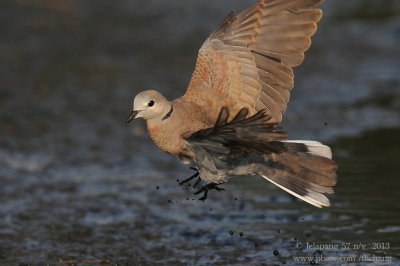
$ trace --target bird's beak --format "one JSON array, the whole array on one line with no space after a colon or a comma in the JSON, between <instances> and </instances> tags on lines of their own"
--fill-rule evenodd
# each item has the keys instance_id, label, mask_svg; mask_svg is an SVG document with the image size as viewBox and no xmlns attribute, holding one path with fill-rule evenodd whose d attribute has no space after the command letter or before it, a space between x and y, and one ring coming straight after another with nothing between
<instances>
[{"instance_id":1,"label":"bird's beak","mask_svg":"<svg viewBox=\"0 0 400 266\"><path fill-rule=\"evenodd\" d=\"M140 111L141 110L137 111L139 110L133 110L129 116L126 121L126 123L128 123L135 119L137 115Z\"/></svg>"}]
</instances>

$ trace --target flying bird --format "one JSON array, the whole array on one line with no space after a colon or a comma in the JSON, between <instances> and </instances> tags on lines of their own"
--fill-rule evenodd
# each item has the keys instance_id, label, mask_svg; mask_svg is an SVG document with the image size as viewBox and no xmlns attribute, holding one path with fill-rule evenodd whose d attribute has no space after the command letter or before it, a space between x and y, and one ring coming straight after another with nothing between
<instances>
[{"instance_id":1,"label":"flying bird","mask_svg":"<svg viewBox=\"0 0 400 266\"><path fill-rule=\"evenodd\" d=\"M199 50L196 65L186 92L182 97L169 102L160 92L152 90L143 91L136 95L133 101L133 110L126 121L128 123L136 118L146 119L148 133L156 145L163 150L178 157L185 163L193 164L197 173L180 183L182 184L196 178L195 187L202 180L206 182L196 194L204 192L200 200L205 200L210 189L221 191L220 185L228 181L229 177L259 175L287 192L304 201L317 207L330 206L330 201L324 194L334 194L333 188L337 179L336 173L337 165L333 160L330 148L316 141L287 140L287 133L279 126L290 96L290 91L294 85L294 77L292 68L301 64L304 58L304 53L311 45L311 37L316 31L318 22L322 15L322 11L314 7L323 0L260 0L238 14L232 10L208 37Z\"/></svg>"}]
</instances>

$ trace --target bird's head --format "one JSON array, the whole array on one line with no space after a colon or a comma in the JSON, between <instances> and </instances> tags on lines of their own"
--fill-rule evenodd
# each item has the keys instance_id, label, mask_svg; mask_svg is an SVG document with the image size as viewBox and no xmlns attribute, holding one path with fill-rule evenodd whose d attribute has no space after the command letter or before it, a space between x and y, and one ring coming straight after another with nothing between
<instances>
[{"instance_id":1,"label":"bird's head","mask_svg":"<svg viewBox=\"0 0 400 266\"><path fill-rule=\"evenodd\" d=\"M149 90L138 93L135 97L133 103L133 109L130 115L126 121L127 124L136 118L142 118L146 120L152 119L161 118L170 111L171 107L171 103L160 93L156 91L152 90Z\"/></svg>"}]
</instances>

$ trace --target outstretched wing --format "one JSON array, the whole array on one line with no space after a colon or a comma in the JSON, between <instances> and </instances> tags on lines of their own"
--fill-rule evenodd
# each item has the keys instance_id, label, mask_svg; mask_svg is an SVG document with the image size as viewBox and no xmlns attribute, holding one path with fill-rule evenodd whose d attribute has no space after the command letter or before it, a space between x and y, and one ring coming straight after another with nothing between
<instances>
[{"instance_id":1,"label":"outstretched wing","mask_svg":"<svg viewBox=\"0 0 400 266\"><path fill-rule=\"evenodd\" d=\"M322 15L322 10L312 8L323 0L260 0L236 16L232 10L205 42L199 52L195 68L186 93L183 98L187 101L205 105L217 114L222 106L226 106L233 111L238 111L242 108L248 108L252 114L264 109L269 113L273 122L280 122L290 97L289 91L293 88L293 82L294 78L292 68L302 63L304 57L304 53L311 45L311 37L315 32L317 28L316 24Z\"/></svg>"}]
</instances>

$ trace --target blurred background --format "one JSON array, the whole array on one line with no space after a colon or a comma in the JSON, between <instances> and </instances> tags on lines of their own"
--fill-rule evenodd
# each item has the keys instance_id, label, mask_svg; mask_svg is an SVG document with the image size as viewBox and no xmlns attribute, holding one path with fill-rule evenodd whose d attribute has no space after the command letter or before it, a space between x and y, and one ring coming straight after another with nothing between
<instances>
[{"instance_id":1,"label":"blurred background","mask_svg":"<svg viewBox=\"0 0 400 266\"><path fill-rule=\"evenodd\" d=\"M144 122L136 121L128 126L124 122L131 110L133 96L144 89L157 89L173 100L184 93L194 66L198 49L213 29L231 9L240 11L255 0L169 0L103 1L73 0L0 0L0 265L27 265L97 263L121 265L150 264L208 264L300 265L293 256L355 257L362 255L380 258L390 256L393 263L400 259L400 208L398 203L400 160L400 1L359 0L347 1L331 0L321 5L324 15L303 65L295 69L296 82L283 123L291 139L316 139L332 146L339 168L339 180L331 208L318 209L297 200L259 178L235 179L223 186L226 192L211 191L207 202L199 202L193 194L194 188L178 186L176 180L188 177L193 172L174 158L157 149L147 135ZM349 244L338 250L323 249L319 251L306 248L306 243ZM360 243L368 245L364 251L352 245ZM374 246L374 243L389 243L382 246Z\"/></svg>"}]
</instances>

